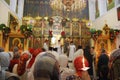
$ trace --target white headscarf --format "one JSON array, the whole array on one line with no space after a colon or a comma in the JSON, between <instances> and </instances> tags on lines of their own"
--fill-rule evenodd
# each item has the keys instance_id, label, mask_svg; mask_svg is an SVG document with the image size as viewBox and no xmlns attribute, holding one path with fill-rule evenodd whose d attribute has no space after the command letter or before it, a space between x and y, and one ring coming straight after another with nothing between
<instances>
[{"instance_id":1,"label":"white headscarf","mask_svg":"<svg viewBox=\"0 0 120 80\"><path fill-rule=\"evenodd\" d=\"M61 54L59 57L60 70L61 76L61 80L66 80L66 77L74 74L76 72L72 69L67 68L68 61L68 57L64 54Z\"/></svg>"},{"instance_id":2,"label":"white headscarf","mask_svg":"<svg viewBox=\"0 0 120 80\"><path fill-rule=\"evenodd\" d=\"M8 53L4 52L0 52L0 62L2 69L5 69L3 70L7 69L10 63L10 55Z\"/></svg>"}]
</instances>

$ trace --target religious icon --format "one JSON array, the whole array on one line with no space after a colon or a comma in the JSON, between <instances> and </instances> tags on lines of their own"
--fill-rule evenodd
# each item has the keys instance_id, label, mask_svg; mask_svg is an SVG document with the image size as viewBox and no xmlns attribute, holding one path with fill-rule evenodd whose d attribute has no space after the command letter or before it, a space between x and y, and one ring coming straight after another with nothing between
<instances>
[{"instance_id":1,"label":"religious icon","mask_svg":"<svg viewBox=\"0 0 120 80\"><path fill-rule=\"evenodd\" d=\"M21 52L24 48L24 39L22 38L18 38L10 37L9 44L9 50L12 51L13 51L14 47L17 47Z\"/></svg>"}]
</instances>

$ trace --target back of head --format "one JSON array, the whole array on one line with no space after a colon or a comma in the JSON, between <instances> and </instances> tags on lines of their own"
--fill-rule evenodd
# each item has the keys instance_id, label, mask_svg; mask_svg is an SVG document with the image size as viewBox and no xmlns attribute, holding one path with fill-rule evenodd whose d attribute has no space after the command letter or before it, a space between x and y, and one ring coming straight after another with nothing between
<instances>
[{"instance_id":1,"label":"back of head","mask_svg":"<svg viewBox=\"0 0 120 80\"><path fill-rule=\"evenodd\" d=\"M36 61L36 62L34 66L34 70L33 74L34 76L34 80L59 80L59 68L58 64L55 59L49 56L45 55L41 57Z\"/></svg>"},{"instance_id":2,"label":"back of head","mask_svg":"<svg viewBox=\"0 0 120 80\"><path fill-rule=\"evenodd\" d=\"M29 55L27 53L23 53L20 57L20 58L17 68L17 74L20 76L24 74L26 69L26 63L29 58Z\"/></svg>"},{"instance_id":3,"label":"back of head","mask_svg":"<svg viewBox=\"0 0 120 80\"><path fill-rule=\"evenodd\" d=\"M49 50L52 51L53 49L53 47L49 47Z\"/></svg>"},{"instance_id":4,"label":"back of head","mask_svg":"<svg viewBox=\"0 0 120 80\"><path fill-rule=\"evenodd\" d=\"M73 41L71 41L70 44L73 44Z\"/></svg>"},{"instance_id":5,"label":"back of head","mask_svg":"<svg viewBox=\"0 0 120 80\"><path fill-rule=\"evenodd\" d=\"M4 52L4 48L0 47L0 52Z\"/></svg>"},{"instance_id":6,"label":"back of head","mask_svg":"<svg viewBox=\"0 0 120 80\"><path fill-rule=\"evenodd\" d=\"M101 53L105 53L106 52L105 49L102 49Z\"/></svg>"},{"instance_id":7,"label":"back of head","mask_svg":"<svg viewBox=\"0 0 120 80\"><path fill-rule=\"evenodd\" d=\"M82 46L80 45L79 44L78 49L82 49Z\"/></svg>"},{"instance_id":8,"label":"back of head","mask_svg":"<svg viewBox=\"0 0 120 80\"><path fill-rule=\"evenodd\" d=\"M65 67L63 68L67 67L68 62L68 58L65 54L61 54L59 57L59 61L60 67Z\"/></svg>"},{"instance_id":9,"label":"back of head","mask_svg":"<svg viewBox=\"0 0 120 80\"><path fill-rule=\"evenodd\" d=\"M74 66L76 70L76 72L78 76L82 77L82 71L84 71L82 68L84 67L88 67L89 66L89 64L88 62L87 59L84 58L84 57L80 56L79 57L75 58L75 60L74 60ZM84 61L83 60L84 59ZM86 70L85 71L86 71Z\"/></svg>"},{"instance_id":10,"label":"back of head","mask_svg":"<svg viewBox=\"0 0 120 80\"><path fill-rule=\"evenodd\" d=\"M57 48L52 48L54 49L52 50L57 52Z\"/></svg>"},{"instance_id":11,"label":"back of head","mask_svg":"<svg viewBox=\"0 0 120 80\"><path fill-rule=\"evenodd\" d=\"M18 47L15 46L13 50L13 52L17 52L19 50Z\"/></svg>"},{"instance_id":12,"label":"back of head","mask_svg":"<svg viewBox=\"0 0 120 80\"><path fill-rule=\"evenodd\" d=\"M5 52L1 52L0 55L0 63L1 67L5 67L5 69L9 66L10 60L10 55L9 54Z\"/></svg>"}]
</instances>

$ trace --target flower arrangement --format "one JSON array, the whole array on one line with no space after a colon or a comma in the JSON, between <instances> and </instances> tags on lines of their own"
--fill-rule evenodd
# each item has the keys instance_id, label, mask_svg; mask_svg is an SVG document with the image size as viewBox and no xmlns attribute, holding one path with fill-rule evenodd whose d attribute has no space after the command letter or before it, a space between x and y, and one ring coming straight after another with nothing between
<instances>
[{"instance_id":1,"label":"flower arrangement","mask_svg":"<svg viewBox=\"0 0 120 80\"><path fill-rule=\"evenodd\" d=\"M32 29L32 25L21 25L20 28L21 33L26 37L24 38L29 38L32 34L33 36Z\"/></svg>"},{"instance_id":2,"label":"flower arrangement","mask_svg":"<svg viewBox=\"0 0 120 80\"><path fill-rule=\"evenodd\" d=\"M0 30L4 31L2 32L5 33L10 33L11 31L11 29L4 24L0 24Z\"/></svg>"},{"instance_id":3,"label":"flower arrangement","mask_svg":"<svg viewBox=\"0 0 120 80\"><path fill-rule=\"evenodd\" d=\"M99 37L102 33L102 30L97 30L96 32Z\"/></svg>"},{"instance_id":4,"label":"flower arrangement","mask_svg":"<svg viewBox=\"0 0 120 80\"><path fill-rule=\"evenodd\" d=\"M4 24L0 24L0 29L3 33L3 39L7 40L8 36L9 38L9 34L11 31L11 29Z\"/></svg>"},{"instance_id":5,"label":"flower arrangement","mask_svg":"<svg viewBox=\"0 0 120 80\"><path fill-rule=\"evenodd\" d=\"M120 30L116 29L110 29L110 33L109 31L110 37L111 42L112 41L116 39L116 37L120 32Z\"/></svg>"},{"instance_id":6,"label":"flower arrangement","mask_svg":"<svg viewBox=\"0 0 120 80\"><path fill-rule=\"evenodd\" d=\"M65 38L65 31L62 31L61 33L61 37Z\"/></svg>"},{"instance_id":7,"label":"flower arrangement","mask_svg":"<svg viewBox=\"0 0 120 80\"><path fill-rule=\"evenodd\" d=\"M98 38L96 37L98 37L102 34L102 30L95 30L93 27L91 30L90 28L90 33L92 38L95 40Z\"/></svg>"},{"instance_id":8,"label":"flower arrangement","mask_svg":"<svg viewBox=\"0 0 120 80\"><path fill-rule=\"evenodd\" d=\"M52 37L53 35L53 31L51 30L49 30L49 37Z\"/></svg>"}]
</instances>

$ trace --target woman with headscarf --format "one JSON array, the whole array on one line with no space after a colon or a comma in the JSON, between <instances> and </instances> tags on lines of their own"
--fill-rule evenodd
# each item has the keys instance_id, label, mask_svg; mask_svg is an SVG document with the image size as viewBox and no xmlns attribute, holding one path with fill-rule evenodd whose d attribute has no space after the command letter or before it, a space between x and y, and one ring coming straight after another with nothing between
<instances>
[{"instance_id":1,"label":"woman with headscarf","mask_svg":"<svg viewBox=\"0 0 120 80\"><path fill-rule=\"evenodd\" d=\"M29 48L29 52L30 52L32 56L28 62L27 67L27 80L34 80L33 72L34 66L37 56L38 56L44 51L40 48L36 49L31 48L30 50Z\"/></svg>"},{"instance_id":2,"label":"woman with headscarf","mask_svg":"<svg viewBox=\"0 0 120 80\"><path fill-rule=\"evenodd\" d=\"M34 76L34 80L59 80L59 66L58 62L55 58L55 56L49 53L44 53L43 55L39 56L39 57L36 61L34 65L33 76Z\"/></svg>"},{"instance_id":3,"label":"woman with headscarf","mask_svg":"<svg viewBox=\"0 0 120 80\"><path fill-rule=\"evenodd\" d=\"M10 64L8 68L8 69L11 73L13 70L14 65L19 63L19 61L20 55L18 54L14 54L13 58L14 59L10 60Z\"/></svg>"},{"instance_id":4,"label":"woman with headscarf","mask_svg":"<svg viewBox=\"0 0 120 80\"><path fill-rule=\"evenodd\" d=\"M92 78L93 74L93 66L92 65L93 61L93 57L90 51L90 46L86 46L84 50L84 56L87 60L89 64L90 69L88 71L89 74Z\"/></svg>"},{"instance_id":5,"label":"woman with headscarf","mask_svg":"<svg viewBox=\"0 0 120 80\"><path fill-rule=\"evenodd\" d=\"M82 48L83 47L79 45L78 48L78 50L74 53L73 57L73 61L76 57L80 56L84 56L84 52Z\"/></svg>"},{"instance_id":6,"label":"woman with headscarf","mask_svg":"<svg viewBox=\"0 0 120 80\"><path fill-rule=\"evenodd\" d=\"M27 80L26 77L27 77L26 64L30 57L31 56L27 53L23 52L20 57L19 59L19 63L15 65L14 64L13 73L17 74L20 78L22 80Z\"/></svg>"},{"instance_id":7,"label":"woman with headscarf","mask_svg":"<svg viewBox=\"0 0 120 80\"><path fill-rule=\"evenodd\" d=\"M5 70L8 70L8 68L10 61L10 55L8 53L4 52L4 48L0 47L0 80L5 80Z\"/></svg>"},{"instance_id":8,"label":"woman with headscarf","mask_svg":"<svg viewBox=\"0 0 120 80\"><path fill-rule=\"evenodd\" d=\"M36 49L31 49L30 52L32 55L32 57L28 63L27 68L28 69L30 69L32 66L34 62L37 55L42 52L42 49L40 48Z\"/></svg>"},{"instance_id":9,"label":"woman with headscarf","mask_svg":"<svg viewBox=\"0 0 120 80\"><path fill-rule=\"evenodd\" d=\"M60 75L61 75L60 79L62 80L66 80L66 77L74 74L76 72L72 69L70 69L67 67L68 63L68 58L65 54L61 54L59 57L60 71Z\"/></svg>"},{"instance_id":10,"label":"woman with headscarf","mask_svg":"<svg viewBox=\"0 0 120 80\"><path fill-rule=\"evenodd\" d=\"M76 72L75 74L67 77L66 80L91 80L89 75L87 71L89 69L88 65L89 67L89 64L86 58L85 58L81 56L77 57L74 61L74 65Z\"/></svg>"}]
</instances>

